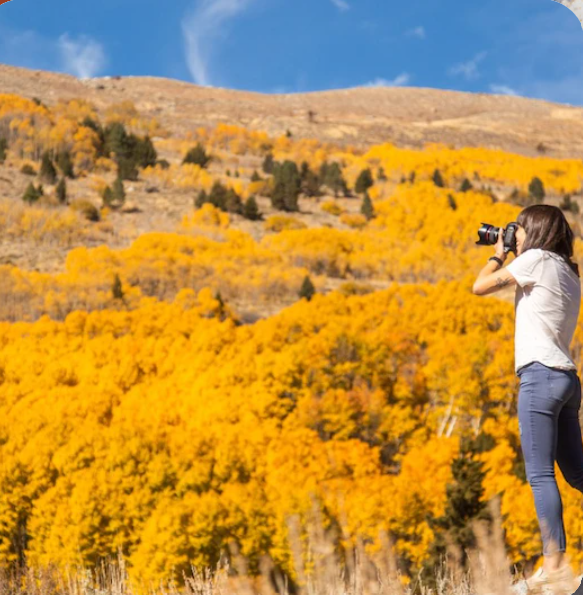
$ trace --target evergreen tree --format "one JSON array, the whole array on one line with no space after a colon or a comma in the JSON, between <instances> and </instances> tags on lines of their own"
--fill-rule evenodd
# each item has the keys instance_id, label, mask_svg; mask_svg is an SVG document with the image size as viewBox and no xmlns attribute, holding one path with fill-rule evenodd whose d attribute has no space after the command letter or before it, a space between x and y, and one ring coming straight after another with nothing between
<instances>
[{"instance_id":1,"label":"evergreen tree","mask_svg":"<svg viewBox=\"0 0 583 595\"><path fill-rule=\"evenodd\" d=\"M103 191L102 196L103 205L109 207L113 206L114 199L113 192L110 186L108 184Z\"/></svg>"},{"instance_id":2,"label":"evergreen tree","mask_svg":"<svg viewBox=\"0 0 583 595\"><path fill-rule=\"evenodd\" d=\"M100 123L87 116L83 121L81 125L92 130L97 134L98 138L98 142L96 146L97 152L97 157L105 157L109 155L106 153L105 142L105 132L103 128Z\"/></svg>"},{"instance_id":3,"label":"evergreen tree","mask_svg":"<svg viewBox=\"0 0 583 595\"><path fill-rule=\"evenodd\" d=\"M385 172L384 168L382 166L378 168L377 175L377 180L380 181L385 181L388 179Z\"/></svg>"},{"instance_id":4,"label":"evergreen tree","mask_svg":"<svg viewBox=\"0 0 583 595\"><path fill-rule=\"evenodd\" d=\"M6 138L2 137L0 137L0 163L4 163L6 159L7 155L8 143Z\"/></svg>"},{"instance_id":5,"label":"evergreen tree","mask_svg":"<svg viewBox=\"0 0 583 595\"><path fill-rule=\"evenodd\" d=\"M571 200L571 195L567 194L563 196L563 201L558 207L565 211L569 211L575 214L578 214L580 209L578 203Z\"/></svg>"},{"instance_id":6,"label":"evergreen tree","mask_svg":"<svg viewBox=\"0 0 583 595\"><path fill-rule=\"evenodd\" d=\"M315 292L315 288L309 276L307 274L304 278L299 294L300 299L305 297L310 302Z\"/></svg>"},{"instance_id":7,"label":"evergreen tree","mask_svg":"<svg viewBox=\"0 0 583 595\"><path fill-rule=\"evenodd\" d=\"M452 210L457 210L457 204L453 195L452 194L448 194L448 201L449 205Z\"/></svg>"},{"instance_id":8,"label":"evergreen tree","mask_svg":"<svg viewBox=\"0 0 583 595\"><path fill-rule=\"evenodd\" d=\"M237 194L235 190L229 187L225 195L225 210L231 213L242 214L243 208L241 197Z\"/></svg>"},{"instance_id":9,"label":"evergreen tree","mask_svg":"<svg viewBox=\"0 0 583 595\"><path fill-rule=\"evenodd\" d=\"M204 203L209 202L209 198L205 190L204 189L199 192L199 193L195 199L195 207L197 208L201 208Z\"/></svg>"},{"instance_id":10,"label":"evergreen tree","mask_svg":"<svg viewBox=\"0 0 583 595\"><path fill-rule=\"evenodd\" d=\"M125 198L126 196L123 182L122 178L118 176L115 180L112 187L112 197L115 202L122 204L125 202Z\"/></svg>"},{"instance_id":11,"label":"evergreen tree","mask_svg":"<svg viewBox=\"0 0 583 595\"><path fill-rule=\"evenodd\" d=\"M157 153L149 136L142 139L138 139L135 151L135 156L138 167L144 168L155 165L157 160Z\"/></svg>"},{"instance_id":12,"label":"evergreen tree","mask_svg":"<svg viewBox=\"0 0 583 595\"><path fill-rule=\"evenodd\" d=\"M118 273L116 273L114 279L114 281L112 287L112 291L113 299L123 299L124 297L121 280Z\"/></svg>"},{"instance_id":13,"label":"evergreen tree","mask_svg":"<svg viewBox=\"0 0 583 595\"><path fill-rule=\"evenodd\" d=\"M218 181L215 181L211 190L209 197L209 202L222 211L226 211L228 189Z\"/></svg>"},{"instance_id":14,"label":"evergreen tree","mask_svg":"<svg viewBox=\"0 0 583 595\"><path fill-rule=\"evenodd\" d=\"M360 211L366 218L367 220L371 220L374 216L374 208L368 192L365 191L365 194L362 203Z\"/></svg>"},{"instance_id":15,"label":"evergreen tree","mask_svg":"<svg viewBox=\"0 0 583 595\"><path fill-rule=\"evenodd\" d=\"M342 174L341 166L336 162L329 164L325 161L320 168L320 178L327 187L334 192L335 197L338 197L338 193L341 192L346 196L349 194L347 186Z\"/></svg>"},{"instance_id":16,"label":"evergreen tree","mask_svg":"<svg viewBox=\"0 0 583 595\"><path fill-rule=\"evenodd\" d=\"M359 194L366 192L369 188L373 186L374 182L371 170L368 168L361 171L356 181L354 191Z\"/></svg>"},{"instance_id":17,"label":"evergreen tree","mask_svg":"<svg viewBox=\"0 0 583 595\"><path fill-rule=\"evenodd\" d=\"M473 189L473 187L471 183L468 179L468 177L464 178L461 185L460 186L460 192L466 192Z\"/></svg>"},{"instance_id":18,"label":"evergreen tree","mask_svg":"<svg viewBox=\"0 0 583 595\"><path fill-rule=\"evenodd\" d=\"M274 159L272 153L268 153L265 158L262 167L264 173L271 174L273 173L274 163Z\"/></svg>"},{"instance_id":19,"label":"evergreen tree","mask_svg":"<svg viewBox=\"0 0 583 595\"><path fill-rule=\"evenodd\" d=\"M195 147L189 150L184 158L182 163L185 164L189 163L198 165L202 168L205 168L212 158L207 154L203 147L199 141Z\"/></svg>"},{"instance_id":20,"label":"evergreen tree","mask_svg":"<svg viewBox=\"0 0 583 595\"><path fill-rule=\"evenodd\" d=\"M321 192L320 187L321 185L319 176L311 170L308 163L304 161L301 166L300 170L301 190L307 197L317 197L321 196Z\"/></svg>"},{"instance_id":21,"label":"evergreen tree","mask_svg":"<svg viewBox=\"0 0 583 595\"><path fill-rule=\"evenodd\" d=\"M259 220L260 216L257 203L255 196L251 195L244 204L243 215L246 219L251 220Z\"/></svg>"},{"instance_id":22,"label":"evergreen tree","mask_svg":"<svg viewBox=\"0 0 583 595\"><path fill-rule=\"evenodd\" d=\"M37 190L32 182L30 182L26 189L24 194L22 198L24 202L31 204L37 201L43 193L41 185Z\"/></svg>"},{"instance_id":23,"label":"evergreen tree","mask_svg":"<svg viewBox=\"0 0 583 595\"><path fill-rule=\"evenodd\" d=\"M47 150L42 154L42 159L40 171L40 179L50 184L55 184L57 177L57 173L49 154Z\"/></svg>"},{"instance_id":24,"label":"evergreen tree","mask_svg":"<svg viewBox=\"0 0 583 595\"><path fill-rule=\"evenodd\" d=\"M435 169L434 173L433 174L432 179L436 187L444 187L444 182L440 172L439 169Z\"/></svg>"},{"instance_id":25,"label":"evergreen tree","mask_svg":"<svg viewBox=\"0 0 583 595\"><path fill-rule=\"evenodd\" d=\"M124 180L136 181L138 178L138 171L134 159L129 157L120 157L117 159L118 169L118 177Z\"/></svg>"},{"instance_id":26,"label":"evergreen tree","mask_svg":"<svg viewBox=\"0 0 583 595\"><path fill-rule=\"evenodd\" d=\"M75 178L74 177L73 164L71 159L71 155L69 151L62 151L57 154L56 163L58 167L61 171L63 175L71 179Z\"/></svg>"},{"instance_id":27,"label":"evergreen tree","mask_svg":"<svg viewBox=\"0 0 583 595\"><path fill-rule=\"evenodd\" d=\"M534 198L537 203L542 203L545 197L545 192L543 182L536 176L532 178L532 179L528 187L528 191L530 196Z\"/></svg>"},{"instance_id":28,"label":"evergreen tree","mask_svg":"<svg viewBox=\"0 0 583 595\"><path fill-rule=\"evenodd\" d=\"M482 435L475 439L468 437L461 437L459 456L452 461L453 482L446 486L447 501L444 514L437 519L426 514L426 519L437 537L429 549L429 557L423 566L427 576L422 580L431 582L435 581L435 568L447 551L446 545L445 534L463 551L476 547L475 536L471 526L472 520L492 521L485 502L481 501L484 489L482 484L485 474L483 470L483 462L474 458L475 454L491 449L495 444L489 435ZM464 571L468 566L468 560L464 557L460 562Z\"/></svg>"},{"instance_id":29,"label":"evergreen tree","mask_svg":"<svg viewBox=\"0 0 583 595\"><path fill-rule=\"evenodd\" d=\"M296 163L290 160L286 160L281 166L274 168L275 183L271 199L272 204L276 209L288 211L298 211L298 199L301 189L301 181L298 169Z\"/></svg>"},{"instance_id":30,"label":"evergreen tree","mask_svg":"<svg viewBox=\"0 0 583 595\"><path fill-rule=\"evenodd\" d=\"M255 182L262 181L262 179L261 177L255 169L251 177L251 182Z\"/></svg>"},{"instance_id":31,"label":"evergreen tree","mask_svg":"<svg viewBox=\"0 0 583 595\"><path fill-rule=\"evenodd\" d=\"M416 173L415 171L411 171L409 177L409 181L412 185L415 181L416 177Z\"/></svg>"},{"instance_id":32,"label":"evergreen tree","mask_svg":"<svg viewBox=\"0 0 583 595\"><path fill-rule=\"evenodd\" d=\"M67 191L66 184L64 176L59 182L56 188L56 195L58 199L61 204L66 204L67 202Z\"/></svg>"}]
</instances>

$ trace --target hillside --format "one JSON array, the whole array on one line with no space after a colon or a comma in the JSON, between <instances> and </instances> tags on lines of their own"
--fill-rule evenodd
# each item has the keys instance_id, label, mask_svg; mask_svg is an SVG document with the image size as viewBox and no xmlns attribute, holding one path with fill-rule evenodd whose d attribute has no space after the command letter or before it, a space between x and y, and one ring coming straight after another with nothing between
<instances>
[{"instance_id":1,"label":"hillside","mask_svg":"<svg viewBox=\"0 0 583 595\"><path fill-rule=\"evenodd\" d=\"M390 141L402 147L422 148L425 142L441 142L455 146L480 146L535 156L541 142L549 156L583 158L583 109L544 101L511 96L480 94L421 88L360 88L293 94L272 95L199 86L181 81L154 77L106 77L82 80L70 75L0 65L0 82L2 92L41 98L49 107L59 99L85 98L102 110L114 103L130 99L143 115L157 117L164 127L175 133L182 133L186 129L226 122L264 131L274 136L290 131L296 136L362 147ZM309 118L310 110L314 113L313 122Z\"/></svg>"}]
</instances>

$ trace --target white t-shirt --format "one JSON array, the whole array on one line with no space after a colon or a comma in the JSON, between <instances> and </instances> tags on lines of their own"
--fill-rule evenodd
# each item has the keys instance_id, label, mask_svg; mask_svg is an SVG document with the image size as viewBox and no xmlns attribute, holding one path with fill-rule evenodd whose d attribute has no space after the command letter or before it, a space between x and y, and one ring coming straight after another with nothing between
<instances>
[{"instance_id":1,"label":"white t-shirt","mask_svg":"<svg viewBox=\"0 0 583 595\"><path fill-rule=\"evenodd\" d=\"M515 373L521 367L536 360L546 366L563 369L577 369L570 353L570 345L578 319L581 301L581 288L580 279L561 256L551 251L540 249L529 249L512 260L506 268L517 281L515 300Z\"/></svg>"}]
</instances>

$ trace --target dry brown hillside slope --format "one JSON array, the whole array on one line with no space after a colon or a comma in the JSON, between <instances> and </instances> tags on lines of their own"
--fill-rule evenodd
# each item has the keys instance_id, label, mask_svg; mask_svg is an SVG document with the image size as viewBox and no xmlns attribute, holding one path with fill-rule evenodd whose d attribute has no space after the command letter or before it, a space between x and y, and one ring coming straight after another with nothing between
<instances>
[{"instance_id":1,"label":"dry brown hillside slope","mask_svg":"<svg viewBox=\"0 0 583 595\"><path fill-rule=\"evenodd\" d=\"M0 65L0 91L40 98L49 106L61 98L83 97L95 103L100 109L124 100L131 100L144 115L155 116L170 131L183 133L185 129L225 122L265 131L273 135L285 133L288 129L297 137L307 137L360 147L388 141L406 147L422 147L425 142L443 142L456 146L480 146L502 149L527 155L538 155L537 148L541 142L549 156L583 158L583 109L544 101L510 96L502 96L420 88L376 88L368 87L297 94L270 95L252 92L203 87L181 81L154 77L110 77L80 80L71 75Z\"/></svg>"}]
</instances>

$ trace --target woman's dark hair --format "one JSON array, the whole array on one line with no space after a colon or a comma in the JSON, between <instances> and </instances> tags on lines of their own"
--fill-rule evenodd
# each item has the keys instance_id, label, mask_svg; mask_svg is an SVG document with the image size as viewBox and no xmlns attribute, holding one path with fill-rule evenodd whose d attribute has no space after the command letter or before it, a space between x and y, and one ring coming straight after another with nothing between
<instances>
[{"instance_id":1,"label":"woman's dark hair","mask_svg":"<svg viewBox=\"0 0 583 595\"><path fill-rule=\"evenodd\" d=\"M544 204L537 204L524 208L518 216L516 222L525 229L526 237L522 249L522 253L531 248L536 248L551 251L561 256L576 274L580 278L578 263L572 261L573 253L573 243L574 235L561 209L555 206Z\"/></svg>"}]
</instances>

